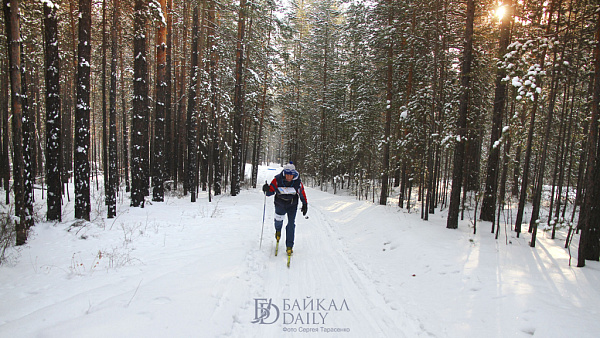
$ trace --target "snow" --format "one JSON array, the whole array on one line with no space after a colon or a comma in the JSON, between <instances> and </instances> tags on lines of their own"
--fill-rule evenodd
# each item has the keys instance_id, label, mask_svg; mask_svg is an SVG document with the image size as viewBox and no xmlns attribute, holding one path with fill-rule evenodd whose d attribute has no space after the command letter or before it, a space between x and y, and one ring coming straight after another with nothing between
<instances>
[{"instance_id":1,"label":"snow","mask_svg":"<svg viewBox=\"0 0 600 338\"><path fill-rule=\"evenodd\" d=\"M273 199L265 198L260 188L243 190L239 196L217 195L211 204L203 191L197 203L188 202L190 198L167 194L163 203L146 202L145 208L130 208L128 198L121 198L115 219L105 219L106 207L98 197L92 201L92 222L73 220L73 201L64 205L64 222L36 224L25 247L10 252L11 260L0 267L0 337L10 337L392 337L594 337L600 329L598 318L600 263L588 261L585 268L570 267L562 231L555 241L543 232L538 233L536 249L528 246L530 235L524 231L519 239L502 227L499 241L490 232L491 223L479 222L476 236L467 215L456 230L446 229L446 210L429 216L430 221L421 221L419 210L405 211L394 205L382 206L351 197L306 187L309 204L308 218L297 215L296 241L290 269L286 267L286 255L274 256ZM282 169L275 166L260 168L258 182L269 180ZM265 216L261 243L263 209Z\"/></svg>"}]
</instances>

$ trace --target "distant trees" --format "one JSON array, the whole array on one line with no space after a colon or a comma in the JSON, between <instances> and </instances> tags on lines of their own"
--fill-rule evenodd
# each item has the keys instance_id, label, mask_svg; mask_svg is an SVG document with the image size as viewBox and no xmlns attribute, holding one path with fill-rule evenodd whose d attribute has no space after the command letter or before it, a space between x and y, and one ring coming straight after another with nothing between
<instances>
[{"instance_id":1,"label":"distant trees","mask_svg":"<svg viewBox=\"0 0 600 338\"><path fill-rule=\"evenodd\" d=\"M523 222L529 222L533 246L538 225L545 222L554 230L559 226L571 226L578 207L587 208L582 202L592 184L583 182L589 155L586 146L589 132L598 128L589 124L585 106L591 108L590 60L592 53L595 5L581 2L550 1L546 3L505 1L497 7L490 2L416 1L405 4L383 1L355 3L344 8L342 26L326 24L326 20L309 20L327 12L321 7L340 9L339 3L331 2L314 5L298 0L288 19L291 35L285 47L291 57L283 63L289 90L282 90L277 102L283 108L284 122L276 125L284 134L281 159L296 157L304 172L314 176L322 188L350 181L357 196L375 198L377 190L380 204L397 193L400 206L410 208L412 188L417 188L417 199L421 201L423 220L438 207L446 208L449 194L452 207L447 218L452 227L457 226L469 201L482 199L481 219L497 223L504 217L506 201L516 196L514 229L519 236ZM324 117L315 108L326 108L327 136L336 135L326 143L326 149L336 149L334 158L319 150L322 131L314 117ZM464 41L465 17L473 17L473 47L470 71L465 70L467 51ZM329 37L341 36L333 50L322 50L323 34L326 30ZM310 83L330 91L327 101L316 101ZM375 147L363 147L361 140L361 131L370 131ZM388 187L387 164L393 173L394 189ZM528 202L532 207L530 219L525 219ZM466 172L461 176L450 175L451 170ZM485 175L478 174L481 166L488 167ZM546 198L551 203L547 210L541 200ZM389 160L386 155L388 142L391 146ZM391 126L388 134L388 117L391 111ZM470 86L465 85L466 76L470 77ZM368 65L370 70L360 68L359 64ZM480 146L486 137L489 146ZM568 205L571 211L570 217L565 214ZM550 197L544 197L546 186ZM328 63L320 62L326 55ZM322 82L326 73L328 82Z\"/></svg>"}]
</instances>

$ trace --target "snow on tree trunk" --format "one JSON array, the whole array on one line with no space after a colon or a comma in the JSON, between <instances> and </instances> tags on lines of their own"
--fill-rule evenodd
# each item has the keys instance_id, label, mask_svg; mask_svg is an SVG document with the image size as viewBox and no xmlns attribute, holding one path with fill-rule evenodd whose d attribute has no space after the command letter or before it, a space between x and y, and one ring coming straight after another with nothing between
<instances>
[{"instance_id":1,"label":"snow on tree trunk","mask_svg":"<svg viewBox=\"0 0 600 338\"><path fill-rule=\"evenodd\" d=\"M146 2L142 0L136 0L134 10L134 56L133 93L133 108L131 130L131 175L132 179L131 196L131 206L136 207L144 207L144 199L147 183L144 165L148 163L144 161L144 150L147 149L144 143L147 138L147 127L144 129L145 118L147 111L147 97L146 74L147 72L145 27L146 25L145 14Z\"/></svg>"},{"instance_id":2,"label":"snow on tree trunk","mask_svg":"<svg viewBox=\"0 0 600 338\"><path fill-rule=\"evenodd\" d=\"M61 153L62 149L61 140L61 110L60 87L60 63L58 45L57 7L48 2L44 2L44 21L46 69L45 77L46 85L46 179L48 191L47 206L47 213L46 218L50 221L61 221L61 212L62 208L61 201L62 184L61 179Z\"/></svg>"},{"instance_id":3,"label":"snow on tree trunk","mask_svg":"<svg viewBox=\"0 0 600 338\"><path fill-rule=\"evenodd\" d=\"M90 145L90 72L91 50L91 0L83 0L79 2L79 10L80 14L79 21L78 62L77 69L77 102L75 114L74 168L75 194L75 218L81 219L90 220L90 166L88 154Z\"/></svg>"}]
</instances>

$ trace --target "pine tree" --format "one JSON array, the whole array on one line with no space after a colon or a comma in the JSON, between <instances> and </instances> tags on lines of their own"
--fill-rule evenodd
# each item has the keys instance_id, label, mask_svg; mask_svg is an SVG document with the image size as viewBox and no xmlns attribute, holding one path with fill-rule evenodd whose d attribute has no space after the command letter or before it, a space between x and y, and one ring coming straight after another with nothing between
<instances>
[{"instance_id":1,"label":"pine tree","mask_svg":"<svg viewBox=\"0 0 600 338\"><path fill-rule=\"evenodd\" d=\"M79 23L78 58L77 75L77 105L75 113L74 167L75 195L75 218L81 219L90 220L90 165L88 156L90 145L90 73L91 51L91 0L81 0L79 3L79 13L80 11Z\"/></svg>"},{"instance_id":2,"label":"pine tree","mask_svg":"<svg viewBox=\"0 0 600 338\"><path fill-rule=\"evenodd\" d=\"M22 142L23 138L22 113L23 115L21 96L21 76L20 29L19 0L4 0L4 9L9 56L11 91L11 103L13 134L13 186L15 205L15 214L19 219L15 221L16 245L24 245L27 239L26 216L24 192L24 159Z\"/></svg>"},{"instance_id":3,"label":"pine tree","mask_svg":"<svg viewBox=\"0 0 600 338\"><path fill-rule=\"evenodd\" d=\"M60 63L58 45L58 36L57 7L51 2L44 2L44 13L46 68L45 78L46 84L46 179L48 188L47 211L47 220L52 221L60 221L62 217L61 213L62 209L61 198L62 189L61 174L61 154L62 148L61 139L61 110L60 87Z\"/></svg>"},{"instance_id":4,"label":"pine tree","mask_svg":"<svg viewBox=\"0 0 600 338\"><path fill-rule=\"evenodd\" d=\"M392 109L393 91L394 93L393 82L394 40L390 35L387 39L388 46L386 67L387 65L386 78L386 102L387 100L386 115L384 126L383 153L381 184L381 188L380 205L386 205L387 203L389 176L391 132ZM393 0L388 0L388 26L389 34L391 34L391 30L394 20Z\"/></svg>"},{"instance_id":5,"label":"pine tree","mask_svg":"<svg viewBox=\"0 0 600 338\"><path fill-rule=\"evenodd\" d=\"M117 109L116 105L117 93L117 54L118 50L117 39L117 29L111 29L111 51L110 74L109 113L109 128L108 151L108 172L105 178L108 182L107 187L106 201L107 207L107 218L112 218L116 216L116 192L118 184L117 173L117 156L116 123ZM119 13L119 8L120 4L119 0L113 0L112 27L118 27Z\"/></svg>"},{"instance_id":6,"label":"pine tree","mask_svg":"<svg viewBox=\"0 0 600 338\"><path fill-rule=\"evenodd\" d=\"M598 123L600 104L600 12L597 13L596 30L596 39L594 49L594 68L592 108L589 130L587 149L587 161L585 179L585 183L586 189L580 214L579 223L581 233L578 251L578 267L585 267L585 260L593 260L598 261L600 257L600 222L598 218L600 211L597 204L597 200L600 196L600 161L598 161L598 149L600 149L598 130Z\"/></svg>"},{"instance_id":7,"label":"pine tree","mask_svg":"<svg viewBox=\"0 0 600 338\"><path fill-rule=\"evenodd\" d=\"M231 184L231 195L236 196L240 191L240 180L243 180L242 165L242 125L244 118L244 94L243 90L244 82L244 68L245 28L246 6L246 0L240 0L238 18L238 25L236 55L235 81L234 100L233 125Z\"/></svg>"},{"instance_id":8,"label":"pine tree","mask_svg":"<svg viewBox=\"0 0 600 338\"><path fill-rule=\"evenodd\" d=\"M454 160L453 164L452 187L450 199L450 204L448 212L447 228L456 229L458 226L458 219L460 203L460 196L463 180L463 171L465 151L465 145L467 133L467 120L471 81L471 69L473 46L473 31L474 13L475 7L474 0L467 0L467 4L465 38L465 43L463 53L463 59L461 71L461 92L459 114L456 131L458 139L454 151Z\"/></svg>"},{"instance_id":9,"label":"pine tree","mask_svg":"<svg viewBox=\"0 0 600 338\"><path fill-rule=\"evenodd\" d=\"M495 86L495 95L493 105L492 125L488 161L485 189L480 217L483 221L493 221L495 213L496 199L498 184L498 176L500 152L500 148L497 142L500 137L506 98L506 81L503 81L506 75L506 71L500 67L497 70ZM512 21L512 0L505 0L502 5L506 10L501 20L498 58L502 59L507 49L510 39L510 25Z\"/></svg>"},{"instance_id":10,"label":"pine tree","mask_svg":"<svg viewBox=\"0 0 600 338\"><path fill-rule=\"evenodd\" d=\"M147 148L145 142L147 138L147 134L148 128L143 125L147 122L146 116L147 114L147 87L146 83L147 73L146 46L145 30L146 22L145 12L146 6L146 2L142 0L135 0L134 15L134 63L133 86L133 106L131 128L131 175L132 179L131 194L131 206L136 207L144 207L144 199L147 188L147 178L145 174L147 162L144 159L144 152Z\"/></svg>"},{"instance_id":11,"label":"pine tree","mask_svg":"<svg viewBox=\"0 0 600 338\"><path fill-rule=\"evenodd\" d=\"M196 108L198 76L198 49L199 27L198 7L194 6L193 12L192 45L192 52L190 74L190 82L188 92L187 128L187 177L188 187L191 197L191 202L196 202L197 182L197 173L198 169L197 164L198 157L197 122L198 113Z\"/></svg>"},{"instance_id":12,"label":"pine tree","mask_svg":"<svg viewBox=\"0 0 600 338\"><path fill-rule=\"evenodd\" d=\"M153 174L152 180L153 186L153 201L164 202L164 182L166 175L166 165L164 149L165 149L165 118L167 106L167 102L166 97L167 93L166 70L166 51L168 48L167 43L167 30L166 23L167 11L166 0L160 0L161 10L163 22L158 23L159 27L157 28L156 39L156 62L157 66L156 85L156 111L154 137L154 164L152 168Z\"/></svg>"}]
</instances>

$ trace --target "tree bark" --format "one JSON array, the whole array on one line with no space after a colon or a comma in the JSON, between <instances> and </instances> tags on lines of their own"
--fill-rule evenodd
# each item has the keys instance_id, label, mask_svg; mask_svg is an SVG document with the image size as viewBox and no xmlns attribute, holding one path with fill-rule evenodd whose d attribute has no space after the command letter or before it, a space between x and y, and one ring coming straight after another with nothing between
<instances>
[{"instance_id":1,"label":"tree bark","mask_svg":"<svg viewBox=\"0 0 600 338\"><path fill-rule=\"evenodd\" d=\"M20 41L20 31L19 0L4 0L4 6L5 18L9 56L11 91L11 103L13 135L13 187L15 199L15 214L18 218L15 222L16 240L16 245L24 245L27 239L27 232L25 220L26 216L24 202L24 162L22 142L23 138L22 113L21 89L21 64Z\"/></svg>"},{"instance_id":2,"label":"tree bark","mask_svg":"<svg viewBox=\"0 0 600 338\"><path fill-rule=\"evenodd\" d=\"M47 212L46 217L48 221L61 221L62 217L61 190L62 192L61 171L61 154L62 150L61 137L61 109L60 86L60 64L58 44L58 36L57 7L49 2L44 2L44 21L46 72L45 71L46 94L46 179L48 191L47 208Z\"/></svg>"},{"instance_id":3,"label":"tree bark","mask_svg":"<svg viewBox=\"0 0 600 338\"><path fill-rule=\"evenodd\" d=\"M91 0L81 0L79 3L79 31L78 54L77 77L77 104L75 114L74 168L75 190L75 218L81 219L90 220L90 165L88 156L90 144L90 73L91 51Z\"/></svg>"},{"instance_id":4,"label":"tree bark","mask_svg":"<svg viewBox=\"0 0 600 338\"><path fill-rule=\"evenodd\" d=\"M117 160L116 121L116 108L117 86L117 55L118 51L117 40L117 29L111 29L111 50L110 77L109 110L108 163L108 174L105 180L108 180L106 200L107 208L107 218L114 218L116 215L116 192L118 184L117 175ZM118 27L119 9L119 0L113 0L112 24L113 28Z\"/></svg>"},{"instance_id":5,"label":"tree bark","mask_svg":"<svg viewBox=\"0 0 600 338\"><path fill-rule=\"evenodd\" d=\"M240 5L238 19L237 42L234 99L233 133L232 148L231 188L230 194L235 197L240 191L240 181L243 180L243 173L241 172L242 164L242 124L244 117L244 97L243 86L244 80L243 76L244 70L244 53L245 43L244 38L245 32L246 0L240 0L239 7Z\"/></svg>"},{"instance_id":6,"label":"tree bark","mask_svg":"<svg viewBox=\"0 0 600 338\"><path fill-rule=\"evenodd\" d=\"M133 102L133 106L131 130L131 175L132 179L131 200L131 206L136 207L144 207L145 186L147 185L144 165L146 164L143 153L146 148L144 142L147 137L147 128L143 126L147 121L145 118L147 107L146 101L147 97L146 75L147 74L145 28L146 24L145 15L146 2L142 0L136 0L134 10L134 47Z\"/></svg>"},{"instance_id":7,"label":"tree bark","mask_svg":"<svg viewBox=\"0 0 600 338\"><path fill-rule=\"evenodd\" d=\"M475 5L473 0L467 0L467 5L465 39L461 77L461 90L459 114L457 126L457 135L458 139L454 152L454 164L452 179L452 185L450 197L450 203L448 213L447 228L454 229L458 228L458 220L460 204L460 195L462 187L465 152L465 145L467 133L467 120L470 94L471 70L473 46L473 29Z\"/></svg>"},{"instance_id":8,"label":"tree bark","mask_svg":"<svg viewBox=\"0 0 600 338\"><path fill-rule=\"evenodd\" d=\"M164 149L165 149L165 118L167 106L166 93L167 89L166 76L166 52L169 47L166 43L167 41L167 28L166 23L159 23L156 34L156 68L157 72L156 77L156 114L154 122L155 127L154 134L154 162L152 167L153 201L160 202L164 201L164 182L166 174L166 165ZM160 0L161 9L164 19L168 16L167 9L166 0Z\"/></svg>"},{"instance_id":9,"label":"tree bark","mask_svg":"<svg viewBox=\"0 0 600 338\"><path fill-rule=\"evenodd\" d=\"M2 89L1 97L2 99L1 115L2 123L2 147L0 160L2 168L2 172L0 174L2 176L4 191L5 189L5 202L8 206L10 202L10 176L9 153L9 142L10 142L8 129L9 113L9 105L10 99L8 90L10 85L9 76L10 70L8 66L8 62L1 62L2 72L2 79L0 85Z\"/></svg>"},{"instance_id":10,"label":"tree bark","mask_svg":"<svg viewBox=\"0 0 600 338\"><path fill-rule=\"evenodd\" d=\"M485 188L480 215L481 220L486 221L493 221L495 214L495 208L497 196L499 163L500 153L500 146L497 142L501 136L501 130L506 98L506 82L502 80L506 75L506 71L502 68L498 68L496 77L495 88L495 94L492 118L491 138L489 150L487 173L486 177ZM509 44L511 32L510 27L512 20L512 0L504 0L503 5L506 9L505 13L501 20L498 59L502 60Z\"/></svg>"},{"instance_id":11,"label":"tree bark","mask_svg":"<svg viewBox=\"0 0 600 338\"><path fill-rule=\"evenodd\" d=\"M387 103L384 128L383 153L382 164L381 186L380 205L386 205L387 203L389 172L391 132L391 119L392 111L393 89L393 69L394 47L394 40L391 35L392 33L391 29L393 26L394 17L393 4L393 0L388 0L388 29L389 31L387 51L386 90L386 97Z\"/></svg>"},{"instance_id":12,"label":"tree bark","mask_svg":"<svg viewBox=\"0 0 600 338\"><path fill-rule=\"evenodd\" d=\"M102 160L104 179L105 203L108 206L109 183L110 185L109 168L109 151L108 147L109 129L110 128L108 119L107 104L107 90L106 86L107 80L107 60L108 38L106 30L107 16L107 0L102 0L102 60L101 71L102 113Z\"/></svg>"},{"instance_id":13,"label":"tree bark","mask_svg":"<svg viewBox=\"0 0 600 338\"><path fill-rule=\"evenodd\" d=\"M193 12L192 45L191 52L192 50L190 74L190 81L188 95L187 124L187 174L188 188L191 195L191 202L196 202L197 180L197 161L198 151L197 128L197 118L198 112L196 107L197 87L198 65L198 33L199 29L198 20L198 7L194 7Z\"/></svg>"},{"instance_id":14,"label":"tree bark","mask_svg":"<svg viewBox=\"0 0 600 338\"><path fill-rule=\"evenodd\" d=\"M600 11L597 16L596 29L596 43L594 49L594 84L591 115L588 139L585 184L586 189L583 204L580 210L579 226L581 230L580 241L578 251L578 267L585 267L585 260L599 260L600 254L600 220L598 220L598 206L597 200L599 193L599 179L600 165L598 161L598 123L600 99Z\"/></svg>"}]
</instances>

